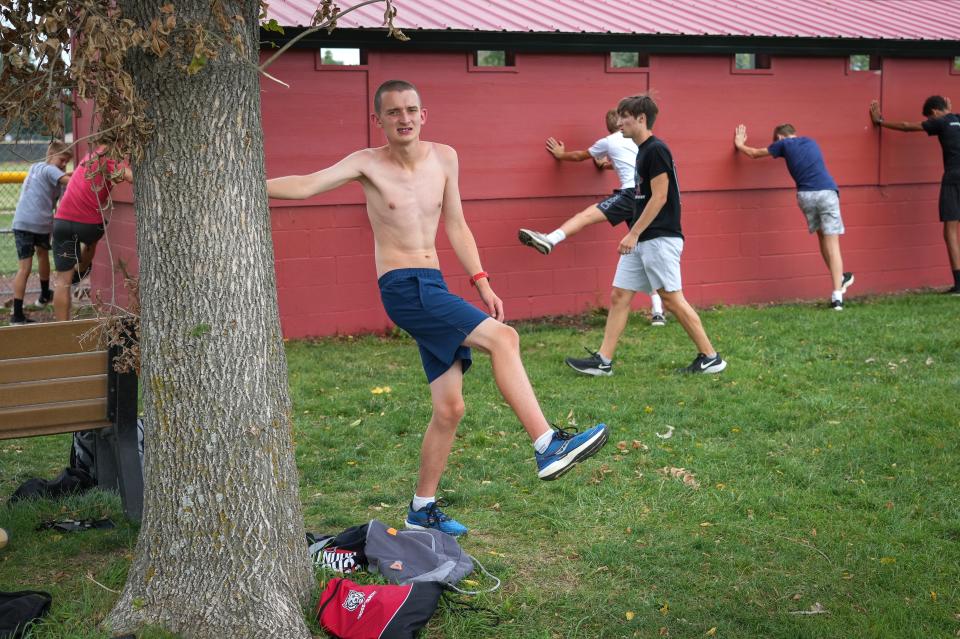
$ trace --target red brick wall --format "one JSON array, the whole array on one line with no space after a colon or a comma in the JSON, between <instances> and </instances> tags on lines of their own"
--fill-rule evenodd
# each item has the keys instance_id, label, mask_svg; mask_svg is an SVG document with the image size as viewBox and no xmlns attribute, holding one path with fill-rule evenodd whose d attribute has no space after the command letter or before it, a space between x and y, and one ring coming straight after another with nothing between
<instances>
[{"instance_id":1,"label":"red brick wall","mask_svg":"<svg viewBox=\"0 0 960 639\"><path fill-rule=\"evenodd\" d=\"M650 69L632 73L608 73L603 54L519 54L513 73L470 72L466 53L369 54L369 65L356 69L318 69L314 52L291 51L270 72L292 86L289 90L265 79L262 97L268 177L309 172L328 166L359 147L382 142L368 115L373 91L385 78L402 77L419 85L428 116L422 137L451 144L459 151L464 208L496 292L504 299L508 319L570 313L606 304L617 257L615 249L624 227L595 226L562 244L548 258L518 244L515 231L522 226L548 231L615 188L615 177L585 164L557 163L543 149L545 137L557 136L571 148L585 148L604 134L603 113L624 95L652 88L662 110L654 131L674 150L683 198L683 226L687 239L683 261L684 291L696 305L827 298L831 287L814 237L808 235L783 161L737 157L732 148L733 127L742 122L748 126L751 146L767 145L773 125L788 121L821 144L829 168L841 187L841 205L848 232L841 241L846 268L858 274L854 295L947 284L949 273L935 205L942 166L938 144L924 135L875 130L866 114L870 99L882 97L886 117L919 120L922 101L931 93L960 95L960 75L953 75L947 60L885 60L883 72L847 72L844 58L775 58L771 74L732 74L729 56L652 56ZM372 239L359 186L351 185L305 202L272 202L279 303L284 334L289 337L385 330L390 324L378 301ZM136 261L131 206L119 205L109 232L115 256ZM451 290L477 300L441 229L438 248ZM106 251L100 251L96 283L106 284Z\"/></svg>"}]
</instances>

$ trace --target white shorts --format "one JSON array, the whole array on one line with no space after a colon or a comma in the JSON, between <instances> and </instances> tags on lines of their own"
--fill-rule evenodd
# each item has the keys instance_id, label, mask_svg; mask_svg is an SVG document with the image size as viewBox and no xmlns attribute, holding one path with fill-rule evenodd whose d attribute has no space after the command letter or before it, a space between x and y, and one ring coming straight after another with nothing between
<instances>
[{"instance_id":1,"label":"white shorts","mask_svg":"<svg viewBox=\"0 0 960 639\"><path fill-rule=\"evenodd\" d=\"M680 257L683 249L683 239L676 237L659 237L638 243L637 247L629 254L620 257L613 282L613 287L634 291L652 293L662 289L667 292L681 291Z\"/></svg>"}]
</instances>

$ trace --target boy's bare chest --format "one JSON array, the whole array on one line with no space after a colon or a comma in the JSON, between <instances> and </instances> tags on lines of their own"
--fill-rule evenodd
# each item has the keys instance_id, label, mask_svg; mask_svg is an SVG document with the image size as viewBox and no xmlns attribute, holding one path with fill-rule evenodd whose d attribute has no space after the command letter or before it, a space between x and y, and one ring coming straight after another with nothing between
<instances>
[{"instance_id":1,"label":"boy's bare chest","mask_svg":"<svg viewBox=\"0 0 960 639\"><path fill-rule=\"evenodd\" d=\"M380 204L384 213L407 214L421 215L434 213L438 214L442 207L445 179L442 168L437 165L420 167L415 171L404 171L391 168L378 171L371 180L379 196Z\"/></svg>"}]
</instances>

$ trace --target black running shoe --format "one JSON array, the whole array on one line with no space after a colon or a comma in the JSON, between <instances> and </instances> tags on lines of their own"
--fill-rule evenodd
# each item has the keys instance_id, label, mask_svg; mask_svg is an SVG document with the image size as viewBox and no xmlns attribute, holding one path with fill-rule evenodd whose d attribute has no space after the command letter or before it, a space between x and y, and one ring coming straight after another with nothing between
<instances>
[{"instance_id":1,"label":"black running shoe","mask_svg":"<svg viewBox=\"0 0 960 639\"><path fill-rule=\"evenodd\" d=\"M612 367L612 362L604 364L598 352L594 352L585 348L591 355L590 357L581 359L569 358L565 358L565 363L578 372L584 374L594 376L609 376L613 374Z\"/></svg>"},{"instance_id":2,"label":"black running shoe","mask_svg":"<svg viewBox=\"0 0 960 639\"><path fill-rule=\"evenodd\" d=\"M546 235L537 231L526 229L520 229L518 233L518 238L522 244L532 247L544 255L548 255L552 250L554 243L547 239Z\"/></svg>"},{"instance_id":3,"label":"black running shoe","mask_svg":"<svg viewBox=\"0 0 960 639\"><path fill-rule=\"evenodd\" d=\"M25 317L11 317L9 323L11 326L18 325L23 325L32 323L36 323L35 320L29 318Z\"/></svg>"},{"instance_id":4,"label":"black running shoe","mask_svg":"<svg viewBox=\"0 0 960 639\"><path fill-rule=\"evenodd\" d=\"M842 278L840 290L845 293L850 286L854 284L855 280L854 274L851 272L845 272L842 274Z\"/></svg>"},{"instance_id":5,"label":"black running shoe","mask_svg":"<svg viewBox=\"0 0 960 639\"><path fill-rule=\"evenodd\" d=\"M842 300L837 300L835 299L831 301L830 306L833 310L838 311L842 311L844 307Z\"/></svg>"},{"instance_id":6,"label":"black running shoe","mask_svg":"<svg viewBox=\"0 0 960 639\"><path fill-rule=\"evenodd\" d=\"M712 374L721 372L726 368L727 364L722 358L719 353L712 357L708 357L702 353L698 353L696 359L687 367L681 368L679 372L693 374Z\"/></svg>"},{"instance_id":7,"label":"black running shoe","mask_svg":"<svg viewBox=\"0 0 960 639\"><path fill-rule=\"evenodd\" d=\"M956 285L955 286L943 292L945 293L943 294L950 295L960 296L960 286Z\"/></svg>"},{"instance_id":8,"label":"black running shoe","mask_svg":"<svg viewBox=\"0 0 960 639\"><path fill-rule=\"evenodd\" d=\"M53 300L53 290L48 290L46 291L42 291L38 299L37 305L44 306L50 304Z\"/></svg>"}]
</instances>

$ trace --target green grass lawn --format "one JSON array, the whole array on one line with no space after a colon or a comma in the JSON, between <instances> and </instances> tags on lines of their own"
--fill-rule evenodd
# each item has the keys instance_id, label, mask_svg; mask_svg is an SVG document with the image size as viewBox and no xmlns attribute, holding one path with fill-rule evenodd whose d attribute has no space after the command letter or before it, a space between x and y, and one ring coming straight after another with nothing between
<instances>
[{"instance_id":1,"label":"green grass lawn","mask_svg":"<svg viewBox=\"0 0 960 639\"><path fill-rule=\"evenodd\" d=\"M462 545L505 583L500 592L478 598L500 618L493 628L488 615L440 610L425 635L432 639L516 638L547 639L651 637L822 638L954 637L960 630L960 509L955 471L960 463L960 332L960 300L932 293L850 301L842 314L812 305L717 309L701 313L704 324L730 365L724 374L689 378L672 372L695 354L677 322L656 329L634 316L610 378L581 378L563 364L563 358L599 344L603 319L599 314L556 323L520 323L524 359L549 419L559 424L610 424L611 441L597 456L552 484L537 481L531 446L493 384L488 359L479 355L465 382L467 410L442 487L451 513L472 529ZM334 532L374 517L399 526L414 485L421 436L429 414L428 394L415 346L407 337L364 337L288 343L290 382L296 419L301 491L308 531ZM104 637L96 628L120 589L136 532L128 523L114 530L62 535L32 531L39 519L55 516L120 516L116 498L92 494L63 503L21 505L0 512L13 541L0 555L0 590L43 589L54 593L53 615L32 634L35 638ZM68 436L0 442L0 494L8 494L27 476L51 477L67 463ZM662 475L663 468L684 468L691 480Z\"/></svg>"}]
</instances>

